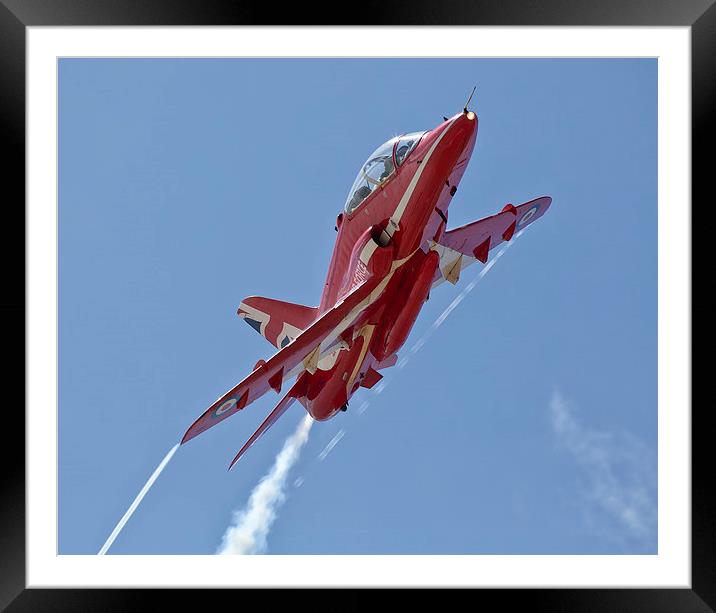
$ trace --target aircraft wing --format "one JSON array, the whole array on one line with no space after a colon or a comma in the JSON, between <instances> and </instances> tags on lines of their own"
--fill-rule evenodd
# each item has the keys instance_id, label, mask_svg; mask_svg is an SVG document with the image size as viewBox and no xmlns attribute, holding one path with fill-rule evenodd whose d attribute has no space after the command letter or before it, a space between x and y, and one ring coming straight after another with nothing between
<instances>
[{"instance_id":1,"label":"aircraft wing","mask_svg":"<svg viewBox=\"0 0 716 613\"><path fill-rule=\"evenodd\" d=\"M264 363L259 362L258 367L242 381L215 401L194 423L185 433L181 443L185 443L243 408L272 389L279 392L283 381L306 370L314 372L323 347L327 348L355 319L371 302L371 293L381 280L370 276L366 281L356 287L340 302L310 325L291 342L276 353Z\"/></svg>"},{"instance_id":2,"label":"aircraft wing","mask_svg":"<svg viewBox=\"0 0 716 613\"><path fill-rule=\"evenodd\" d=\"M547 211L552 201L551 197L544 196L518 206L506 205L500 213L445 232L439 242L434 244L432 248L440 254L440 264L433 282L433 287L445 280L456 283L461 270L478 260L486 264L488 257L488 253L503 242L511 239L513 235L538 219Z\"/></svg>"},{"instance_id":3,"label":"aircraft wing","mask_svg":"<svg viewBox=\"0 0 716 613\"><path fill-rule=\"evenodd\" d=\"M296 390L301 385L301 379L299 378L294 386L281 400L278 404L240 450L229 465L230 470L234 465L253 444L277 421L294 401Z\"/></svg>"}]
</instances>

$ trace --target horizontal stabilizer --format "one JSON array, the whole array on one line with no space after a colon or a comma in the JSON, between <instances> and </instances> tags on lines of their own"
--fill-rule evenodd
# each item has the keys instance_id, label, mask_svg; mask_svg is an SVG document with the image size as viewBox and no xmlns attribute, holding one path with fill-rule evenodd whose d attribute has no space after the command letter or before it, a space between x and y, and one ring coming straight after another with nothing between
<instances>
[{"instance_id":1,"label":"horizontal stabilizer","mask_svg":"<svg viewBox=\"0 0 716 613\"><path fill-rule=\"evenodd\" d=\"M248 324L277 348L282 348L294 339L317 318L317 308L256 296L250 296L242 301L237 311L238 315Z\"/></svg>"}]
</instances>

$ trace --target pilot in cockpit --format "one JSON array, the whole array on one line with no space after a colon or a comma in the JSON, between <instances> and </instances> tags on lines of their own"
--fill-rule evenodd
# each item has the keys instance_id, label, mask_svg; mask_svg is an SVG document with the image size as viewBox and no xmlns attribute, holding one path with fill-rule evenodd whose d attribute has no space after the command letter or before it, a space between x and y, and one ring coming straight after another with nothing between
<instances>
[{"instance_id":1,"label":"pilot in cockpit","mask_svg":"<svg viewBox=\"0 0 716 613\"><path fill-rule=\"evenodd\" d=\"M399 137L394 137L376 149L361 169L351 189L349 198L344 209L349 213L356 209L376 188L380 186L394 174L396 166L401 166L410 153L416 146L423 133L416 132ZM395 147L395 158L393 158L393 151Z\"/></svg>"},{"instance_id":2,"label":"pilot in cockpit","mask_svg":"<svg viewBox=\"0 0 716 613\"><path fill-rule=\"evenodd\" d=\"M408 142L399 146L396 151L396 162L400 165L413 144L413 141L408 141Z\"/></svg>"},{"instance_id":3,"label":"pilot in cockpit","mask_svg":"<svg viewBox=\"0 0 716 613\"><path fill-rule=\"evenodd\" d=\"M363 185L354 192L352 197L345 207L347 211L351 211L355 208L371 193L371 189L367 185Z\"/></svg>"},{"instance_id":4,"label":"pilot in cockpit","mask_svg":"<svg viewBox=\"0 0 716 613\"><path fill-rule=\"evenodd\" d=\"M379 178L380 182L384 181L393 172L394 168L393 162L391 157L386 157L382 160L384 165L384 169Z\"/></svg>"}]
</instances>

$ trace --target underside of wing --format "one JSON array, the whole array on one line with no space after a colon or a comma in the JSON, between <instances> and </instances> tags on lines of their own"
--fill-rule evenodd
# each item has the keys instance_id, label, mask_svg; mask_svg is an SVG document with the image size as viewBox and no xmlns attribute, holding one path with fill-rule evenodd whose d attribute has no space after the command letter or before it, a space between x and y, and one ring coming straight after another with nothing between
<instances>
[{"instance_id":1,"label":"underside of wing","mask_svg":"<svg viewBox=\"0 0 716 613\"><path fill-rule=\"evenodd\" d=\"M293 402L300 392L301 378L299 378L292 388L286 394L253 434L236 455L230 464L228 469L231 469L234 465L243 455L283 414ZM307 375L301 375L302 378Z\"/></svg>"},{"instance_id":2,"label":"underside of wing","mask_svg":"<svg viewBox=\"0 0 716 613\"><path fill-rule=\"evenodd\" d=\"M201 415L187 431L182 439L183 444L232 415L263 395L270 389L280 393L283 382L307 370L313 372L323 352L331 346L339 335L358 317L370 300L371 293L380 280L370 276L365 282L355 288L340 302L322 315L295 338L266 361L260 361L252 373L237 385L219 398Z\"/></svg>"},{"instance_id":3,"label":"underside of wing","mask_svg":"<svg viewBox=\"0 0 716 613\"><path fill-rule=\"evenodd\" d=\"M454 284L459 278L461 270L476 261L487 262L490 251L504 242L511 240L514 235L541 217L548 209L552 201L551 197L544 196L515 207L510 204L506 205L500 213L448 231L432 247L440 256L440 263L433 282L433 287L446 280Z\"/></svg>"}]
</instances>

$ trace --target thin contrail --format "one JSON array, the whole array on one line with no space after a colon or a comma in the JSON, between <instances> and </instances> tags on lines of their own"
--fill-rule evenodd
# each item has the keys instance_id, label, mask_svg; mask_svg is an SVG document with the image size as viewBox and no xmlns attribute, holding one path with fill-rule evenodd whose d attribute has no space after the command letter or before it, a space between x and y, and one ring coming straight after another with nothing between
<instances>
[{"instance_id":1,"label":"thin contrail","mask_svg":"<svg viewBox=\"0 0 716 613\"><path fill-rule=\"evenodd\" d=\"M411 356L415 355L425 344L435 331L447 318L450 314L475 287L482 278L487 274L497 261L521 235L525 232L526 228L521 230L514 236L514 240L505 244L498 252L493 259L488 262L473 279L436 319L430 327L413 345L410 349L408 354L404 355L397 364L398 370L402 370L409 361ZM375 388L374 393L378 395L390 384L391 379L385 378ZM370 402L365 400L358 410L359 414L363 414L370 404Z\"/></svg>"},{"instance_id":2,"label":"thin contrail","mask_svg":"<svg viewBox=\"0 0 716 613\"><path fill-rule=\"evenodd\" d=\"M341 429L330 441L319 455L318 457L319 461L323 461L330 452L338 443L342 439L346 432L344 429Z\"/></svg>"},{"instance_id":3,"label":"thin contrail","mask_svg":"<svg viewBox=\"0 0 716 613\"><path fill-rule=\"evenodd\" d=\"M162 461L155 470L132 503L124 515L120 520L98 553L98 555L104 555L117 537L144 497L163 470L180 445L177 443L166 455Z\"/></svg>"},{"instance_id":4,"label":"thin contrail","mask_svg":"<svg viewBox=\"0 0 716 613\"><path fill-rule=\"evenodd\" d=\"M278 455L270 472L261 480L252 493L246 510L235 514L234 522L225 533L217 553L222 554L244 554L259 553L265 549L267 533L276 517L277 508L285 498L285 488L288 472L300 455L300 451L307 440L313 420L308 414L299 424L295 432L287 439ZM415 355L433 333L487 273L512 243L507 243L452 302L409 351L411 355ZM102 556L106 553L178 448L180 444L176 444L167 454L150 477L97 554ZM340 430L319 455L319 460L323 460L345 434L345 430ZM389 385L389 380L384 380L376 387L375 394L379 394ZM406 355L398 362L398 367L401 371L409 360L410 355ZM359 409L360 415L370 406L366 400ZM523 230L514 236L519 238ZM303 483L303 477L299 483L296 487Z\"/></svg>"},{"instance_id":5,"label":"thin contrail","mask_svg":"<svg viewBox=\"0 0 716 613\"><path fill-rule=\"evenodd\" d=\"M216 554L251 554L262 553L266 547L266 537L276 517L278 508L285 499L285 490L288 473L299 457L301 449L308 439L313 420L310 415L306 415L294 432L285 442L268 474L264 476L251 493L246 510L234 513L233 523L229 526L224 534Z\"/></svg>"},{"instance_id":6,"label":"thin contrail","mask_svg":"<svg viewBox=\"0 0 716 613\"><path fill-rule=\"evenodd\" d=\"M301 449L307 440L313 420L308 414L294 432L286 441L271 470L253 490L246 510L235 513L234 522L225 532L217 554L251 554L264 552L266 545L266 537L276 517L278 507L285 499L285 489L288 472L299 456ZM411 355L415 355L433 333L488 272L514 241L501 248L495 256L463 290L410 349L410 354L403 357L397 365L399 370L403 369L408 362ZM346 429L341 429L319 454L318 458L321 462L346 434ZM375 388L374 393L379 395L389 384L390 379L383 379ZM363 414L370 404L367 399L359 406L358 413ZM298 488L304 483L304 476L299 476L294 482L294 487ZM516 240L524 231L524 229L515 235Z\"/></svg>"}]
</instances>

